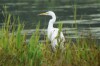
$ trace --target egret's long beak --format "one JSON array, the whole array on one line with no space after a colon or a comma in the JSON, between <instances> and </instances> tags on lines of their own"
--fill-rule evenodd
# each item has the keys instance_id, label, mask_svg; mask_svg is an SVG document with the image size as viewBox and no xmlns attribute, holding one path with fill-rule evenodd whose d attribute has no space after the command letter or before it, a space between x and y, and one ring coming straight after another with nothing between
<instances>
[{"instance_id":1,"label":"egret's long beak","mask_svg":"<svg viewBox=\"0 0 100 66\"><path fill-rule=\"evenodd\" d=\"M37 14L40 15L47 15L47 13L40 13L42 14Z\"/></svg>"}]
</instances>

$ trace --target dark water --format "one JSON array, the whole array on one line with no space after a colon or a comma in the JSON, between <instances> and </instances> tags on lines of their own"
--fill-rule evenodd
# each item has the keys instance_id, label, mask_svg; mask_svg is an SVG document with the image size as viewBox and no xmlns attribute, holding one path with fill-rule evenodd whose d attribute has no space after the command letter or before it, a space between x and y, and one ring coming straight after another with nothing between
<instances>
[{"instance_id":1,"label":"dark water","mask_svg":"<svg viewBox=\"0 0 100 66\"><path fill-rule=\"evenodd\" d=\"M92 32L91 33L98 41L100 38L100 0L60 0L62 1L58 0L40 0L42 1L36 0L21 0L23 1L15 0L0 0L0 25L1 27L3 23L2 22L4 18L1 12L4 10L3 7L5 4L7 7L7 11L12 14L16 16L19 16L21 20L21 21L25 23L25 30L22 31L22 33L23 33L27 32L29 37L35 30L35 28L37 25L39 21L41 23L40 28L41 36L44 36L44 33L46 30L50 17L44 16L38 16L36 15L42 12L45 12L49 10L50 10L54 11L57 17L57 21L54 26L55 26L56 28L59 23L63 23L63 31L67 39L68 38L81 38L79 37L83 34L84 36L82 37L87 37L88 33L88 32ZM74 34L76 33L76 30L78 30L78 35ZM75 17L75 13L76 11L76 15ZM76 18L76 23L75 21ZM76 10L75 8L76 6ZM77 24L77 28L76 26Z\"/></svg>"}]
</instances>

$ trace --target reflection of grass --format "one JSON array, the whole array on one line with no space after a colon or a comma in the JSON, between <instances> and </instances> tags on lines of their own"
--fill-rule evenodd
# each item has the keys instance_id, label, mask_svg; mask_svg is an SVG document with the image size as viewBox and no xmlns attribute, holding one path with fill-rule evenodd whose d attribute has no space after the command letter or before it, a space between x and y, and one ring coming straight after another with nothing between
<instances>
[{"instance_id":1,"label":"reflection of grass","mask_svg":"<svg viewBox=\"0 0 100 66\"><path fill-rule=\"evenodd\" d=\"M19 19L18 22L19 24L15 35L15 29L13 25L12 27L12 31L10 36L9 33L9 27L10 29L9 25L11 20L9 19L11 19L11 15L8 15L6 18L4 28L3 26L1 30L0 31L0 66L98 66L99 62L99 59L98 61L100 54L100 47L97 47L96 44L95 39L94 41L91 37L86 39L77 39L76 43L74 44L73 45L71 39L66 41L65 45L65 49L66 48L64 52L62 53L58 51L57 53L55 52L54 54L51 50L50 45L47 39L45 39L45 44L39 44L39 25L37 26L36 31L31 37L29 42L28 43L28 44L25 43L26 37L26 33L25 35L21 35L21 31L23 30L23 26L21 25Z\"/></svg>"}]
</instances>

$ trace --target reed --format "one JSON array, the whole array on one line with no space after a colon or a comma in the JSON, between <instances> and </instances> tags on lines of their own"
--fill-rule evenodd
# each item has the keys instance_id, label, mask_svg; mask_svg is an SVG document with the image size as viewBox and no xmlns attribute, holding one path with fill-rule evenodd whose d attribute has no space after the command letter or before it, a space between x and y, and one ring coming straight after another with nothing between
<instances>
[{"instance_id":1,"label":"reed","mask_svg":"<svg viewBox=\"0 0 100 66\"><path fill-rule=\"evenodd\" d=\"M36 29L37 29L35 33L33 33L30 39L29 43L24 42L26 41L26 32L23 36L21 32L23 30L24 26L21 24L20 23L19 17L18 19L16 19L18 23L18 26L16 30L14 24L12 26L12 30L10 30L11 26L11 16L13 15L9 14L6 16L6 20L3 21L5 21L4 23L5 25L1 28L0 35L1 35L0 38L0 66L41 66L42 60L42 54L39 42L38 43L39 39L39 30L38 32L39 27L38 25Z\"/></svg>"},{"instance_id":2,"label":"reed","mask_svg":"<svg viewBox=\"0 0 100 66\"><path fill-rule=\"evenodd\" d=\"M95 38L90 36L87 38L80 38L76 39L76 42L72 42L72 39L66 39L67 41L65 43L65 50L63 52L59 51L59 48L57 49L58 51L56 52L52 52L51 45L47 38L45 40L44 38L45 42L46 43L39 43L40 34L39 32L39 28L40 24L39 23L37 27L36 28L36 32L34 32L29 40L28 44L27 42L26 44L26 34L27 34L26 32L23 36L21 32L22 31L24 27L21 23L19 18L15 19L14 17L14 22L15 20L18 24L17 30L16 31L14 23L16 22L11 23L11 19L12 15L10 14L9 14L5 16L4 25L0 30L0 66L98 66L100 65L99 61L100 63L99 57L100 59L100 46L97 46L96 41L96 40L92 38ZM59 25L60 30L62 27L62 25ZM11 28L11 24L12 26L12 31Z\"/></svg>"}]
</instances>

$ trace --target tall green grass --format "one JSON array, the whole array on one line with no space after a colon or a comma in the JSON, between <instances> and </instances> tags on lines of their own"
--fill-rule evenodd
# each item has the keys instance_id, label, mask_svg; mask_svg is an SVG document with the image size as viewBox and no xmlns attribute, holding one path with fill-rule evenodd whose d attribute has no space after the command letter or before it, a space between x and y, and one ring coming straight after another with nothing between
<instances>
[{"instance_id":1,"label":"tall green grass","mask_svg":"<svg viewBox=\"0 0 100 66\"><path fill-rule=\"evenodd\" d=\"M42 54L41 50L40 46L41 47L38 41L39 39L39 30L38 32L39 27L38 25L36 29L37 29L35 33L33 33L30 39L29 43L26 44L25 39L26 41L26 34L22 35L21 31L22 31L24 27L21 23L20 25L20 20L18 19L16 19L18 23L17 31L15 28L14 23L12 26L12 30L10 30L11 20L11 16L13 15L9 14L5 17L7 19L5 20L4 21L4 25L1 29L0 34L1 32L0 36L1 34L0 39L0 66L41 66L42 62Z\"/></svg>"},{"instance_id":2,"label":"tall green grass","mask_svg":"<svg viewBox=\"0 0 100 66\"><path fill-rule=\"evenodd\" d=\"M80 41L75 44L71 44L70 41L67 42L65 48L67 49L63 52L65 53L57 52L59 53L52 53L49 47L50 47L50 44L46 43L48 44L44 45L44 47L43 52L42 52L45 59L46 64L45 62L44 64L43 62L44 66L98 66L99 64L100 50L100 48L96 46L96 45L92 39L90 41L87 39L80 39L78 40Z\"/></svg>"},{"instance_id":3,"label":"tall green grass","mask_svg":"<svg viewBox=\"0 0 100 66\"><path fill-rule=\"evenodd\" d=\"M0 66L99 66L100 64L100 59L99 61L100 55L100 47L96 45L96 43L95 39L91 39L94 38L90 36L87 38L78 38L74 44L72 41L72 39L66 39L67 41L65 44L65 50L62 52L58 50L60 49L56 49L59 51L55 52L52 52L51 47L51 45L47 38L45 40L44 38L45 42L46 43L39 43L40 34L39 31L39 23L38 26L36 28L36 32L34 32L29 40L28 44L27 42L26 44L26 34L27 34L26 32L23 36L21 32L22 31L24 27L21 23L19 18L17 19L14 18L14 22L15 20L18 24L17 31L14 24L12 24L16 22L11 23L11 19L12 15L11 14L7 14L9 15L6 15L4 22L5 23L4 25L0 30ZM60 31L62 26L63 25L59 25ZM10 26L10 25L12 25L12 31Z\"/></svg>"}]
</instances>

